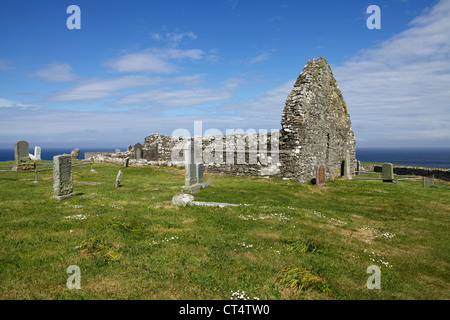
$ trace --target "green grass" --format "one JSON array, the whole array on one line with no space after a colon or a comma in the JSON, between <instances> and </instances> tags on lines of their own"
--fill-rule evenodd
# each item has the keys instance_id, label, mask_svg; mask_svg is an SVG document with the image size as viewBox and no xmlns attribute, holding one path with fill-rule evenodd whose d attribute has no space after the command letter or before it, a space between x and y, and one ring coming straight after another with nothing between
<instances>
[{"instance_id":1,"label":"green grass","mask_svg":"<svg viewBox=\"0 0 450 320\"><path fill-rule=\"evenodd\" d=\"M0 299L231 299L233 292L244 291L250 298L275 299L450 299L448 264L450 260L449 225L449 182L437 181L436 185L424 188L421 181L402 181L397 185L374 180L329 180L324 188L275 178L245 177L205 174L205 179L212 185L194 196L197 201L207 201L252 204L248 206L218 208L193 206L177 207L171 205L171 198L180 191L184 181L184 170L170 167L124 167L111 164L94 164L95 173L87 166L73 167L75 196L59 202L52 198L52 171L38 173L39 183L34 183L34 173L0 173ZM381 267L381 290L367 290L366 281L370 275L366 271L371 264ZM79 266L81 275L81 290L69 290L66 285L69 275L66 270L71 265ZM123 170L122 186L115 189L115 180L118 170Z\"/></svg>"}]
</instances>

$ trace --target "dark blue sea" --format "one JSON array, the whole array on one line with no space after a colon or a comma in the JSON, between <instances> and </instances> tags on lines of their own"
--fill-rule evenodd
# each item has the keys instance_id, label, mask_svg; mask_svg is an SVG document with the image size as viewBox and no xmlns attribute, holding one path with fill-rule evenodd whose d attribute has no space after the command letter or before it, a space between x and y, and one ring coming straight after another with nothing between
<instances>
[{"instance_id":1,"label":"dark blue sea","mask_svg":"<svg viewBox=\"0 0 450 320\"><path fill-rule=\"evenodd\" d=\"M60 155L65 153L70 154L73 148L47 148L41 147L41 160L53 160L53 156ZM116 148L80 148L80 152L79 159L84 159L84 152L114 152ZM14 160L14 148L10 149L0 149L0 161ZM28 153L34 154L34 145ZM119 148L124 152L127 148Z\"/></svg>"},{"instance_id":2,"label":"dark blue sea","mask_svg":"<svg viewBox=\"0 0 450 320\"><path fill-rule=\"evenodd\" d=\"M395 164L400 164L422 166L446 168L450 168L450 148L446 149L440 148L400 149L390 149L358 148L356 151L356 158L361 161L366 162L389 162ZM44 160L52 160L54 155L66 153L70 154L72 150L71 148L47 148L41 147L41 158ZM14 160L14 149L0 149L0 161ZM115 148L80 148L80 159L84 157L84 152L92 152L96 151L109 152L114 152ZM34 147L30 149L30 153L34 154ZM119 148L123 151L127 148Z\"/></svg>"},{"instance_id":3,"label":"dark blue sea","mask_svg":"<svg viewBox=\"0 0 450 320\"><path fill-rule=\"evenodd\" d=\"M356 155L357 160L364 162L386 162L398 164L445 168L450 168L450 148L424 148L406 149L366 148L357 148Z\"/></svg>"}]
</instances>

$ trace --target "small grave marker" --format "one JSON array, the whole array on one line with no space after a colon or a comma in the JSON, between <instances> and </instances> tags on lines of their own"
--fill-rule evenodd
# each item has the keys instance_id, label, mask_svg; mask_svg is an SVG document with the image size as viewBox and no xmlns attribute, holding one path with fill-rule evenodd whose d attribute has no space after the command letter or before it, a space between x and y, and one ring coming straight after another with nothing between
<instances>
[{"instance_id":1,"label":"small grave marker","mask_svg":"<svg viewBox=\"0 0 450 320\"><path fill-rule=\"evenodd\" d=\"M117 188L121 186L120 183L121 185L122 176L122 172L120 169L119 171L116 178L115 187Z\"/></svg>"},{"instance_id":2,"label":"small grave marker","mask_svg":"<svg viewBox=\"0 0 450 320\"><path fill-rule=\"evenodd\" d=\"M80 149L78 148L76 148L72 150L71 153L71 158L74 159L78 159L80 151Z\"/></svg>"},{"instance_id":3,"label":"small grave marker","mask_svg":"<svg viewBox=\"0 0 450 320\"><path fill-rule=\"evenodd\" d=\"M316 166L316 185L320 187L326 186L325 185L325 166L322 164Z\"/></svg>"},{"instance_id":4,"label":"small grave marker","mask_svg":"<svg viewBox=\"0 0 450 320\"><path fill-rule=\"evenodd\" d=\"M351 163L350 159L350 156L347 152L345 160L343 162L343 172L342 176L346 179L352 179L350 164Z\"/></svg>"},{"instance_id":5,"label":"small grave marker","mask_svg":"<svg viewBox=\"0 0 450 320\"><path fill-rule=\"evenodd\" d=\"M29 166L30 164L29 150L29 146L28 142L24 141L16 141L14 145L15 166L14 170L17 170L19 166Z\"/></svg>"},{"instance_id":6,"label":"small grave marker","mask_svg":"<svg viewBox=\"0 0 450 320\"><path fill-rule=\"evenodd\" d=\"M59 155L53 157L53 185L54 197L59 201L66 199L74 195L73 189L73 185L71 161L71 155Z\"/></svg>"},{"instance_id":7,"label":"small grave marker","mask_svg":"<svg viewBox=\"0 0 450 320\"><path fill-rule=\"evenodd\" d=\"M199 192L202 188L206 188L210 186L209 182L203 182L203 173L204 167L202 163L196 164L194 162L195 155L194 152L194 141L190 141L186 143L184 148L185 166L185 186L181 187L183 192L191 193L195 193Z\"/></svg>"},{"instance_id":8,"label":"small grave marker","mask_svg":"<svg viewBox=\"0 0 450 320\"><path fill-rule=\"evenodd\" d=\"M133 148L134 149L135 157L136 160L141 160L142 158L142 145L140 143L136 143Z\"/></svg>"},{"instance_id":9,"label":"small grave marker","mask_svg":"<svg viewBox=\"0 0 450 320\"><path fill-rule=\"evenodd\" d=\"M383 182L393 182L394 176L393 169L393 165L390 163L384 163L382 166L382 170Z\"/></svg>"}]
</instances>

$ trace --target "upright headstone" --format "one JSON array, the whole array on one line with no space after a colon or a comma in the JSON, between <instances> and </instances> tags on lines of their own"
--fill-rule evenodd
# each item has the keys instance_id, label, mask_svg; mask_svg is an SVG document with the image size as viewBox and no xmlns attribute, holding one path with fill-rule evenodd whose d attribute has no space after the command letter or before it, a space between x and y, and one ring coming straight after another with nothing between
<instances>
[{"instance_id":1,"label":"upright headstone","mask_svg":"<svg viewBox=\"0 0 450 320\"><path fill-rule=\"evenodd\" d=\"M133 148L130 144L127 148L127 151L132 151Z\"/></svg>"},{"instance_id":2,"label":"upright headstone","mask_svg":"<svg viewBox=\"0 0 450 320\"><path fill-rule=\"evenodd\" d=\"M122 178L122 172L120 169L116 178L115 188L116 186L116 188L120 187L121 182Z\"/></svg>"},{"instance_id":3,"label":"upright headstone","mask_svg":"<svg viewBox=\"0 0 450 320\"><path fill-rule=\"evenodd\" d=\"M142 145L140 143L136 143L133 148L134 150L135 155L135 159L138 160L142 159Z\"/></svg>"},{"instance_id":4,"label":"upright headstone","mask_svg":"<svg viewBox=\"0 0 450 320\"><path fill-rule=\"evenodd\" d=\"M346 179L352 179L352 175L350 170L350 156L347 152L345 160L343 162L343 171L342 176Z\"/></svg>"},{"instance_id":5,"label":"upright headstone","mask_svg":"<svg viewBox=\"0 0 450 320\"><path fill-rule=\"evenodd\" d=\"M204 165L201 163L197 163L196 166L197 184L199 184L203 187L201 188L206 188L210 186L210 183L208 182L203 181L204 173Z\"/></svg>"},{"instance_id":6,"label":"upright headstone","mask_svg":"<svg viewBox=\"0 0 450 320\"><path fill-rule=\"evenodd\" d=\"M80 151L80 149L79 148L75 148L75 149L71 151L71 159L78 159Z\"/></svg>"},{"instance_id":7,"label":"upright headstone","mask_svg":"<svg viewBox=\"0 0 450 320\"><path fill-rule=\"evenodd\" d=\"M116 150L115 148L115 153L120 153L121 151L121 150L117 148Z\"/></svg>"},{"instance_id":8,"label":"upright headstone","mask_svg":"<svg viewBox=\"0 0 450 320\"><path fill-rule=\"evenodd\" d=\"M361 164L359 160L358 160L356 164L357 165L355 174L358 175L360 174L361 168Z\"/></svg>"},{"instance_id":9,"label":"upright headstone","mask_svg":"<svg viewBox=\"0 0 450 320\"><path fill-rule=\"evenodd\" d=\"M196 167L194 161L194 144L192 141L188 141L185 145L184 147L184 151L185 173L185 184L184 189L185 187L188 191L191 186L195 185L197 181L196 172Z\"/></svg>"},{"instance_id":10,"label":"upright headstone","mask_svg":"<svg viewBox=\"0 0 450 320\"><path fill-rule=\"evenodd\" d=\"M181 187L183 192L192 193L196 193L201 190L202 187L203 186L197 183L197 167L194 162L194 141L189 141L185 144L184 149L185 171L185 186Z\"/></svg>"},{"instance_id":11,"label":"upright headstone","mask_svg":"<svg viewBox=\"0 0 450 320\"><path fill-rule=\"evenodd\" d=\"M124 166L126 169L129 165L129 162L130 158L128 157L124 159Z\"/></svg>"},{"instance_id":12,"label":"upright headstone","mask_svg":"<svg viewBox=\"0 0 450 320\"><path fill-rule=\"evenodd\" d=\"M393 182L394 176L393 169L393 165L390 163L384 163L382 166L382 170L383 182Z\"/></svg>"},{"instance_id":13,"label":"upright headstone","mask_svg":"<svg viewBox=\"0 0 450 320\"><path fill-rule=\"evenodd\" d=\"M16 169L20 166L29 166L30 164L29 150L29 146L28 142L24 141L16 141L14 145L15 166L14 170L15 169Z\"/></svg>"},{"instance_id":14,"label":"upright headstone","mask_svg":"<svg viewBox=\"0 0 450 320\"><path fill-rule=\"evenodd\" d=\"M68 198L74 195L73 188L73 183L71 165L71 155L59 155L53 157L53 184L54 198L60 201L64 199Z\"/></svg>"},{"instance_id":15,"label":"upright headstone","mask_svg":"<svg viewBox=\"0 0 450 320\"><path fill-rule=\"evenodd\" d=\"M325 185L325 166L322 164L316 166L316 185L320 187L326 186Z\"/></svg>"},{"instance_id":16,"label":"upright headstone","mask_svg":"<svg viewBox=\"0 0 450 320\"><path fill-rule=\"evenodd\" d=\"M39 146L35 146L34 152L34 156L36 160L41 160L41 147Z\"/></svg>"}]
</instances>

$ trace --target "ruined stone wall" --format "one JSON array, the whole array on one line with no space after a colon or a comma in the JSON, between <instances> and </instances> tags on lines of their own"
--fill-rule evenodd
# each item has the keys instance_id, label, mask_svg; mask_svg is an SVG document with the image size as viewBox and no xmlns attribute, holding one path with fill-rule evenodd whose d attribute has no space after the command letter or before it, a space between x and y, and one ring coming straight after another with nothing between
<instances>
[{"instance_id":1,"label":"ruined stone wall","mask_svg":"<svg viewBox=\"0 0 450 320\"><path fill-rule=\"evenodd\" d=\"M279 168L278 153L272 154L272 145L276 144L275 149L278 150L278 134L274 135L269 132L266 134L244 134L208 136L189 138L195 142L196 152L196 162L202 162L205 168L205 172L226 174L255 176L262 175L278 175L280 172ZM186 142L188 138L178 137L172 137L159 134L153 134L145 138L143 146L143 158L151 163L159 163L183 166L183 146Z\"/></svg>"},{"instance_id":2,"label":"ruined stone wall","mask_svg":"<svg viewBox=\"0 0 450 320\"><path fill-rule=\"evenodd\" d=\"M281 120L282 131L273 133L255 133L196 137L192 138L196 144L197 156L196 163L203 162L206 172L248 176L268 175L283 176L303 182L314 180L317 165L324 164L326 168L326 179L333 179L341 174L343 162L347 154L350 156L350 173L356 170L355 147L355 140L346 104L326 59L322 57L308 61L287 99ZM130 164L158 164L184 166L183 147L187 138L153 134L145 138L142 148L142 160L137 160L133 151L96 155L91 159L95 161L122 162L126 157L130 157Z\"/></svg>"}]
</instances>

